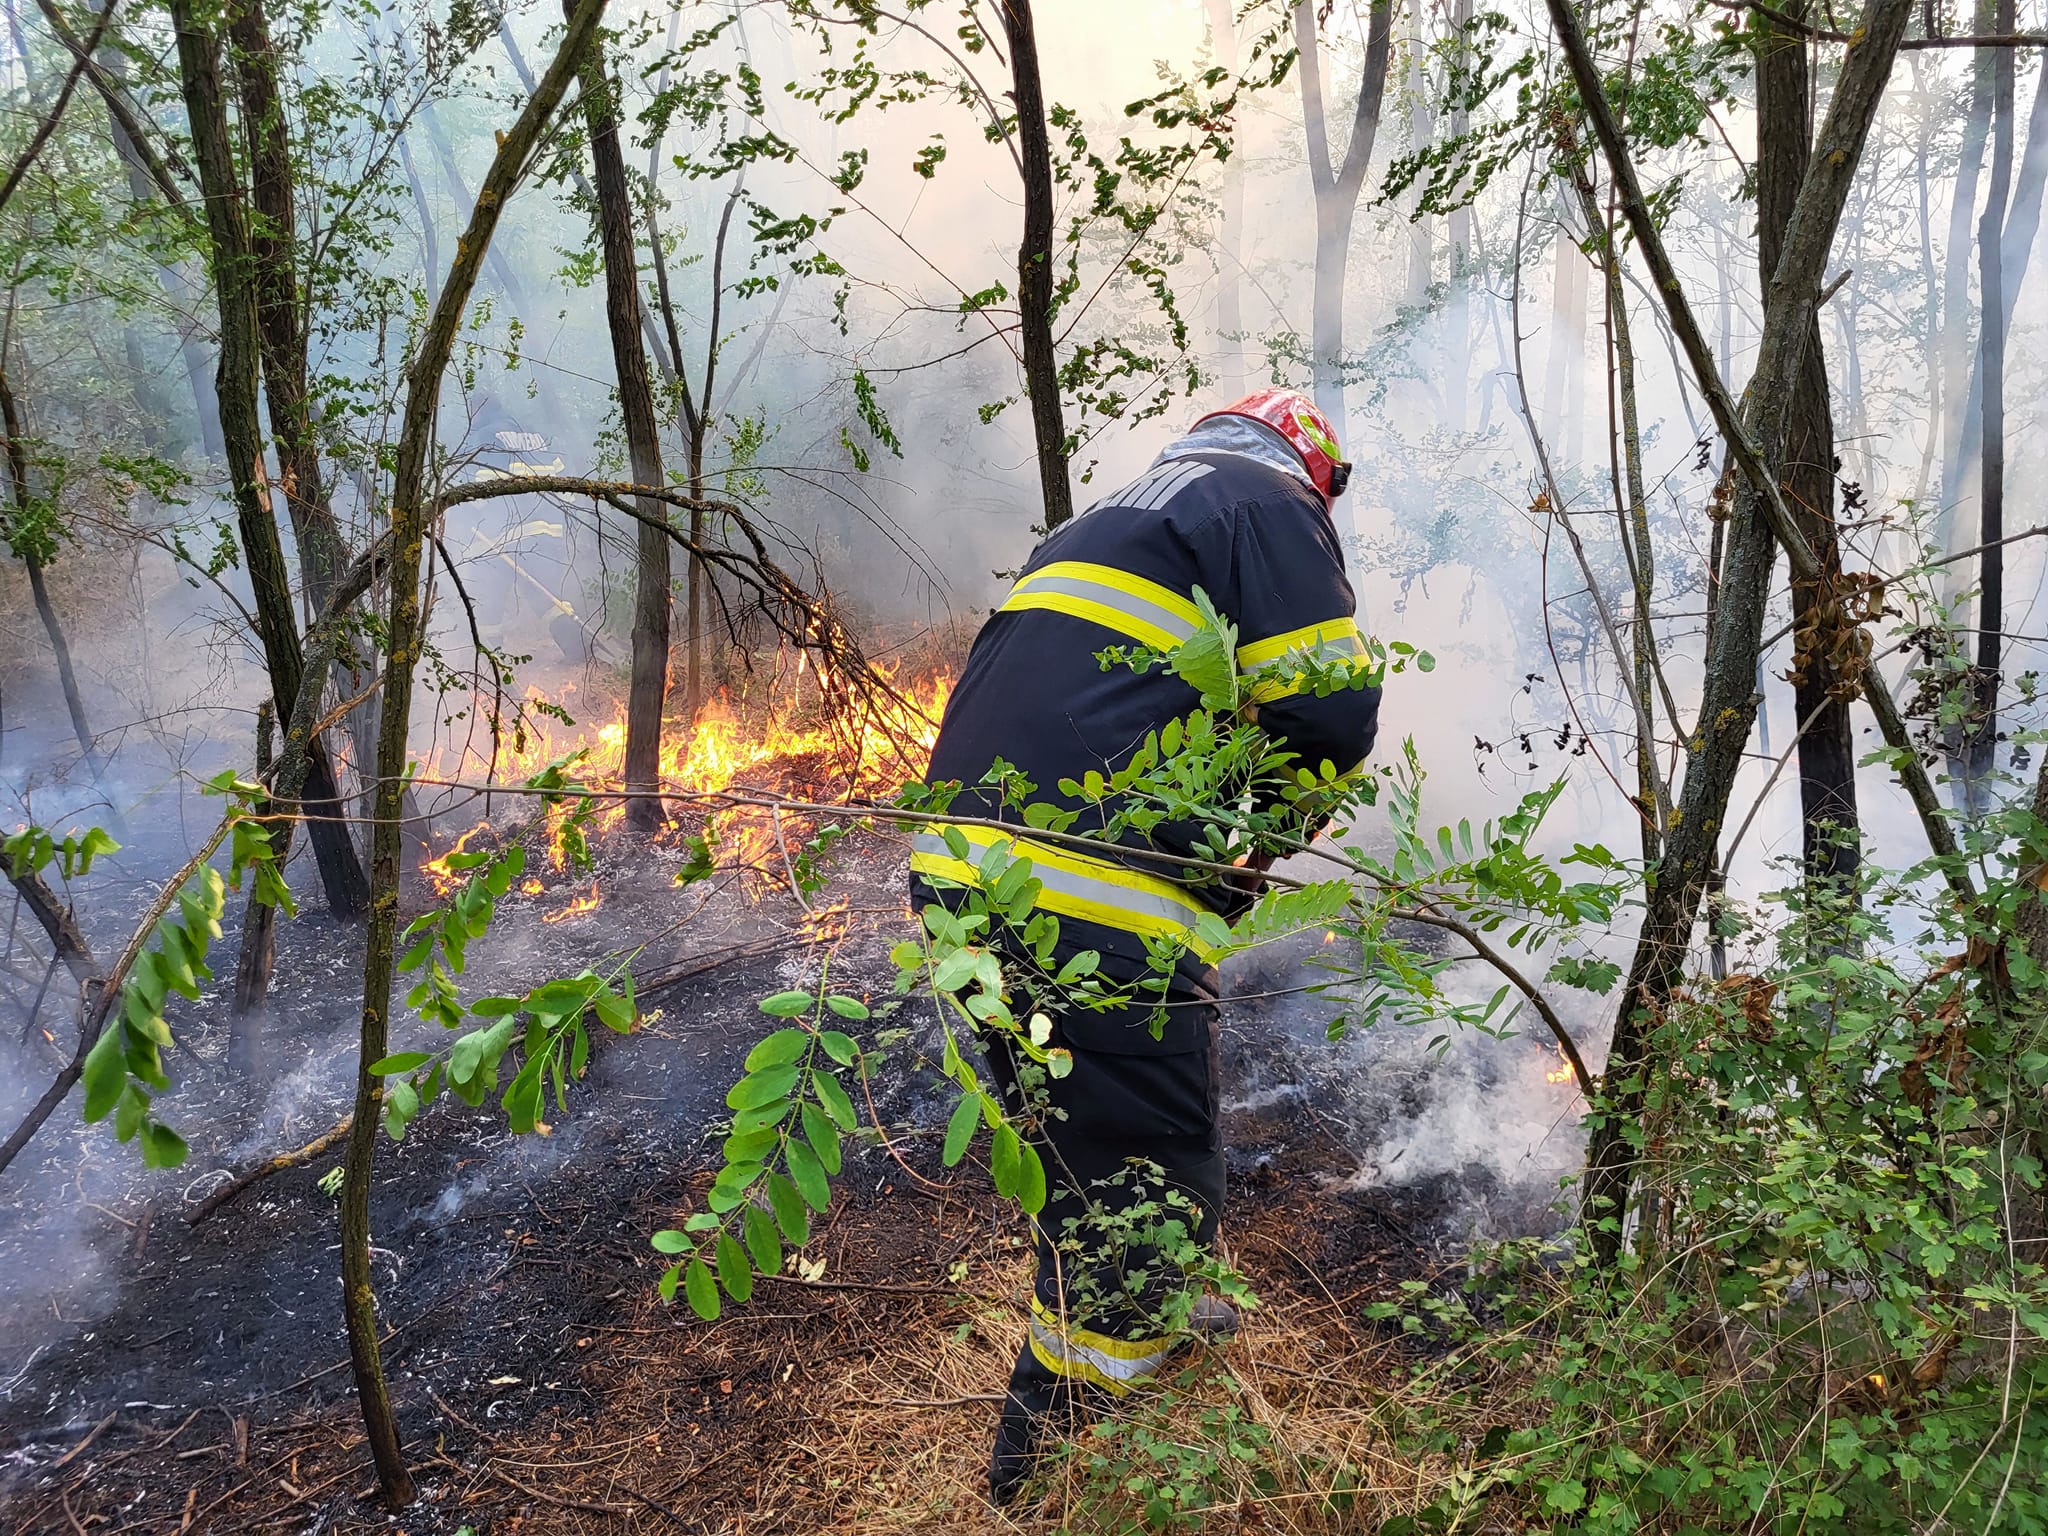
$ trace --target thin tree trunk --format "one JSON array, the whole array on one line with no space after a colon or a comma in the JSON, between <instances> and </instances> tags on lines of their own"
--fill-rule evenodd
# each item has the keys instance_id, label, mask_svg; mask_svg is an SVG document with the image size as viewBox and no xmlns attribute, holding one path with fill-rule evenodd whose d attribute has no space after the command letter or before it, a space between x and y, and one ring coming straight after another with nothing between
<instances>
[{"instance_id":1,"label":"thin tree trunk","mask_svg":"<svg viewBox=\"0 0 2048 1536\"><path fill-rule=\"evenodd\" d=\"M2003 251L2014 147L2015 63L2011 49L1998 49L1993 64L1993 128L1991 174L1986 203L1979 225L1980 297L1981 460L1979 542L1981 546L1975 663L1971 675L1972 708L1965 729L1964 778L1966 812L1975 819L1991 809L1990 779L1996 761L2003 626L2005 443L2005 365L2008 316ZM1997 0L1995 23L2007 33L2015 29L2015 0Z\"/></svg>"},{"instance_id":2,"label":"thin tree trunk","mask_svg":"<svg viewBox=\"0 0 2048 1536\"><path fill-rule=\"evenodd\" d=\"M1454 434L1462 435L1467 429L1472 346L1470 332L1470 271L1472 215L1469 202L1454 209L1448 219L1449 267L1445 327L1448 358L1445 387L1445 422ZM1473 12L1473 0L1454 0L1452 9L1453 47L1460 60L1464 59ZM1460 96L1453 109L1448 129L1453 140L1461 139L1469 130L1469 115ZM1577 458L1576 444L1566 444L1567 456Z\"/></svg>"},{"instance_id":3,"label":"thin tree trunk","mask_svg":"<svg viewBox=\"0 0 2048 1536\"><path fill-rule=\"evenodd\" d=\"M659 447L651 381L643 342L634 212L619 136L618 115L601 41L592 45L583 59L580 90L591 147L606 288L606 309L631 472L636 483L657 488L666 485ZM637 571L632 627L632 654L623 773L625 788L636 796L627 802L627 826L650 836L663 820L659 791L662 718L666 699L671 625L671 570L666 507L643 498L637 536Z\"/></svg>"},{"instance_id":4,"label":"thin tree trunk","mask_svg":"<svg viewBox=\"0 0 2048 1536\"><path fill-rule=\"evenodd\" d=\"M280 471L281 486L299 554L309 611L318 613L348 555L322 479L319 453L309 414L308 331L301 298L296 256L297 218L294 169L278 75L278 60L261 0L232 0L228 18L229 53L236 75L252 210L248 234L264 390Z\"/></svg>"},{"instance_id":5,"label":"thin tree trunk","mask_svg":"<svg viewBox=\"0 0 2048 1536\"><path fill-rule=\"evenodd\" d=\"M34 603L52 649L61 689L74 733L89 770L97 777L103 766L87 718L65 631L48 594L38 539L33 531L24 528L20 554L28 573ZM0 428L5 434L5 453L17 515L25 523L31 518L33 496L29 482L26 443L18 404L7 376L4 358L0 358Z\"/></svg>"},{"instance_id":6,"label":"thin tree trunk","mask_svg":"<svg viewBox=\"0 0 2048 1536\"><path fill-rule=\"evenodd\" d=\"M1612 359L1610 417L1618 415L1620 436L1618 472L1613 474L1620 538L1630 572L1633 597L1631 632L1637 747L1637 799L1644 859L1654 861L1661 851L1662 831L1667 815L1656 770L1653 607L1655 568L1644 478L1633 344L1617 239L1598 203L1584 163L1574 163L1574 186L1581 216L1595 243L1602 275Z\"/></svg>"},{"instance_id":7,"label":"thin tree trunk","mask_svg":"<svg viewBox=\"0 0 2048 1536\"><path fill-rule=\"evenodd\" d=\"M232 1071L247 1074L252 1064L255 1034L251 1015L267 991L273 968L276 906L258 899L253 883L244 908L230 1016L228 1063ZM276 717L272 702L264 699L257 711L255 767L258 781L270 784L274 758ZM289 852L290 820L289 816L268 819L280 865Z\"/></svg>"},{"instance_id":8,"label":"thin tree trunk","mask_svg":"<svg viewBox=\"0 0 2048 1536\"><path fill-rule=\"evenodd\" d=\"M1426 7L1420 4L1411 7L1405 87L1409 102L1409 153L1419 153L1433 141L1435 121L1430 98L1431 86L1422 63L1427 51ZM1407 223L1410 234L1405 302L1410 309L1419 309L1428 302L1433 279L1434 247L1430 217L1416 210Z\"/></svg>"},{"instance_id":9,"label":"thin tree trunk","mask_svg":"<svg viewBox=\"0 0 2048 1536\"><path fill-rule=\"evenodd\" d=\"M1245 184L1243 161L1233 126L1230 155L1222 166L1217 234L1217 273L1216 327L1218 334L1218 381L1225 396L1233 400L1245 394L1242 285ZM1235 74L1240 63L1233 0L1205 0L1212 45L1218 66Z\"/></svg>"},{"instance_id":10,"label":"thin tree trunk","mask_svg":"<svg viewBox=\"0 0 2048 1536\"><path fill-rule=\"evenodd\" d=\"M1853 735L1849 704L1855 690L1829 646L1848 631L1841 622L1842 580L1841 551L1835 519L1834 435L1826 367L1817 315L1810 326L1789 407L1780 481L1793 515L1821 565L1818 581L1793 581L1795 640L1793 674L1804 859L1811 894L1837 902L1850 890L1860 860ZM1767 283L1779 264L1793 209L1808 168L1812 138L1812 98L1804 36L1759 16L1757 51L1759 257L1762 280ZM1788 15L1804 22L1810 0L1788 0Z\"/></svg>"},{"instance_id":11,"label":"thin tree trunk","mask_svg":"<svg viewBox=\"0 0 2048 1536\"><path fill-rule=\"evenodd\" d=\"M200 444L207 456L221 459L225 452L205 347L189 326L175 326L180 363L192 395ZM112 145L124 168L131 199L140 207L162 199L139 148L118 115L109 112L108 124ZM176 267L159 262L155 268L160 288L173 315L181 311L190 294L201 286L191 274L189 262ZM127 58L109 41L101 46L99 60L115 85L125 84Z\"/></svg>"},{"instance_id":12,"label":"thin tree trunk","mask_svg":"<svg viewBox=\"0 0 2048 1536\"><path fill-rule=\"evenodd\" d=\"M1046 528L1057 528L1073 516L1068 450L1053 330L1054 280L1054 201L1049 138L1031 0L999 0L1010 57L1024 203L1024 221L1018 261L1018 294L1024 384L1031 409Z\"/></svg>"},{"instance_id":13,"label":"thin tree trunk","mask_svg":"<svg viewBox=\"0 0 2048 1536\"><path fill-rule=\"evenodd\" d=\"M344 1311L355 1384L386 1505L396 1508L410 1503L414 1492L380 1359L370 1251L370 1198L384 1081L369 1069L387 1053L399 895L406 743L415 666L423 640L420 583L426 528L426 480L443 373L496 224L542 131L553 117L595 33L605 0L584 0L571 17L559 51L513 126L503 135L408 375L406 400L393 477L391 555L386 635L390 664L382 693L371 867L373 898L365 952L362 1015L353 1116L344 1161L339 1215Z\"/></svg>"},{"instance_id":14,"label":"thin tree trunk","mask_svg":"<svg viewBox=\"0 0 2048 1536\"><path fill-rule=\"evenodd\" d=\"M1970 357L1969 255L1978 186L1990 127L1992 96L1992 62L1987 54L2004 50L1975 50L1972 62L1972 85L1953 187L1944 260L1943 301L1943 396L1946 412L1937 541L1945 553L1953 548L1968 465L1962 448ZM1977 0L1978 31L1988 28L1997 0Z\"/></svg>"},{"instance_id":15,"label":"thin tree trunk","mask_svg":"<svg viewBox=\"0 0 2048 1536\"><path fill-rule=\"evenodd\" d=\"M281 713L289 711L300 690L303 662L287 570L265 480L262 435L256 404L260 349L250 247L228 133L219 63L219 39L206 29L191 0L171 0L182 81L195 157L202 182L220 323L221 346L216 389L239 530L274 702ZM308 781L309 830L331 909L336 916L361 917L368 905L367 883L341 811L333 769L323 743L313 743Z\"/></svg>"},{"instance_id":16,"label":"thin tree trunk","mask_svg":"<svg viewBox=\"0 0 2048 1536\"><path fill-rule=\"evenodd\" d=\"M1333 162L1317 29L1316 0L1297 0L1293 17L1315 214L1315 242L1311 320L1312 388L1317 405L1343 435L1346 431L1344 368L1344 299L1353 225L1378 126L1389 62L1392 0L1374 0L1370 11L1367 48L1350 134L1341 162Z\"/></svg>"},{"instance_id":17,"label":"thin tree trunk","mask_svg":"<svg viewBox=\"0 0 2048 1536\"><path fill-rule=\"evenodd\" d=\"M1810 331L1818 288L1853 177L1910 13L1910 0L1870 0L1843 63L1840 80L1794 209L1780 262L1765 289L1765 331L1739 416L1718 388L1710 397L1732 448L1739 448L1744 474L1728 546L1699 718L1688 752L1680 804L1654 877L1603 1077L1600 1121L1592 1136L1583 1194L1595 1252L1609 1261L1620 1251L1644 1103L1655 1067L1644 1051L1682 973L1701 898L1714 867L1716 846L1754 719L1755 673L1778 541L1812 559L1795 527L1780 528L1773 500L1789 405ZM1709 378L1705 344L1674 276L1571 0L1547 0L1552 23L1592 119L1638 244L1652 257L1659 286L1695 371ZM1902 729L1880 678L1865 674L1865 689L1891 742ZM1913 777L1914 764L1902 770L1924 817L1930 813L1924 776Z\"/></svg>"}]
</instances>

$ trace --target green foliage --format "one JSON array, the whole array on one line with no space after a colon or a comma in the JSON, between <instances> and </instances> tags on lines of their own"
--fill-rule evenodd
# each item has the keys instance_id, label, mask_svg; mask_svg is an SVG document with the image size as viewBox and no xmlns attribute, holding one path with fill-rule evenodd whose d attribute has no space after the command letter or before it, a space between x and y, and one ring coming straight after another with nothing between
<instances>
[{"instance_id":1,"label":"green foliage","mask_svg":"<svg viewBox=\"0 0 2048 1536\"><path fill-rule=\"evenodd\" d=\"M518 996L489 995L465 1002L455 979L466 971L469 944L487 933L499 903L525 868L524 850L515 846L498 853L468 852L449 855L444 862L452 872L474 871L447 903L412 920L400 937L409 943L397 961L399 971L419 974L407 995L407 1006L456 1036L441 1050L402 1052L380 1059L369 1070L386 1079L383 1102L384 1126L393 1139L402 1139L411 1121L445 1091L476 1108L494 1091L509 1056L518 1066L499 1098L510 1129L518 1134L542 1129L547 1090L552 1087L557 1110L566 1110L568 1084L585 1076L591 1048L587 1019L593 1017L613 1033L630 1034L638 1018L632 973L622 964L606 976L588 968L573 976L551 979Z\"/></svg>"},{"instance_id":2,"label":"green foliage","mask_svg":"<svg viewBox=\"0 0 2048 1536\"><path fill-rule=\"evenodd\" d=\"M180 1166L188 1152L184 1138L153 1114L153 1095L171 1087L162 1054L174 1041L166 1013L172 994L196 1003L213 974L207 962L213 941L220 937L227 890L239 890L245 873L253 876L253 900L295 911L261 815L262 787L226 771L207 783L205 792L226 797L229 807L205 854L229 840L231 851L227 877L203 861L172 900L145 943L138 934L119 999L82 1064L83 1118L90 1125L112 1116L117 1137L124 1144L139 1137L146 1167L164 1168ZM112 852L118 845L98 828L56 844L41 829L26 828L8 843L17 870L56 860L70 873L85 874L94 855Z\"/></svg>"},{"instance_id":3,"label":"green foliage","mask_svg":"<svg viewBox=\"0 0 2048 1536\"><path fill-rule=\"evenodd\" d=\"M82 833L68 833L58 842L47 829L31 824L22 826L0 843L0 850L5 852L13 878L19 879L31 873L39 873L54 861L66 882L88 875L94 858L117 851L122 846L101 828L95 826Z\"/></svg>"},{"instance_id":4,"label":"green foliage","mask_svg":"<svg viewBox=\"0 0 2048 1536\"><path fill-rule=\"evenodd\" d=\"M756 1043L745 1060L745 1074L725 1096L733 1115L722 1149L723 1165L706 1198L707 1210L692 1215L681 1230L658 1231L651 1240L657 1252L677 1257L660 1278L660 1295L672 1300L680 1286L694 1313L709 1322L721 1315L720 1288L737 1303L751 1298L754 1274L780 1274L786 1250L799 1250L809 1241L811 1214L823 1214L830 1204L830 1180L842 1170L845 1140L861 1129L842 1071L862 1072L863 1049L831 1020L861 1023L871 1017L867 1004L855 997L829 992L822 977L818 992L780 992L760 1001L762 1013L785 1022Z\"/></svg>"},{"instance_id":5,"label":"green foliage","mask_svg":"<svg viewBox=\"0 0 2048 1536\"><path fill-rule=\"evenodd\" d=\"M1234 1506L1247 1489L1256 1494L1273 1494L1281 1485L1268 1463L1274 1451L1274 1434L1235 1401L1185 1406L1183 1395L1208 1383L1174 1382L1169 1392L1137 1400L1124 1411L1091 1423L1085 1436L1061 1454L1080 1473L1074 1498L1082 1528L1120 1535L1205 1529L1211 1511Z\"/></svg>"}]
</instances>

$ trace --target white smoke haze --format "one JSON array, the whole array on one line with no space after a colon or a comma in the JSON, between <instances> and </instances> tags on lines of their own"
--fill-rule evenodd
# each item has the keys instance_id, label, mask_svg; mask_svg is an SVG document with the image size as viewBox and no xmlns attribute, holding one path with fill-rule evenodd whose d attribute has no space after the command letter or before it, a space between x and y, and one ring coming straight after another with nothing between
<instances>
[{"instance_id":1,"label":"white smoke haze","mask_svg":"<svg viewBox=\"0 0 2048 1536\"><path fill-rule=\"evenodd\" d=\"M1543 514L1523 388L1593 566L1618 613L1630 600L1613 527L1608 376L1600 286L1555 182L1510 164L1479 197L1455 265L1444 215L1413 219L1414 193L1376 200L1384 167L1438 133L1416 74L1444 69L1404 14L1347 274L1345 442L1359 469L1340 515L1365 622L1431 653L1435 666L1388 680L1379 758L1415 741L1430 824L1497 819L1529 791L1566 778L1538 846L1637 852L1633 713L1567 541ZM794 276L734 218L708 479L816 556L818 573L883 644L979 620L1029 553L1043 512L1012 342L960 310L960 295L1015 285L1021 194L1007 153L966 106L937 99L830 124L782 86L816 80L822 55L774 6L751 3L708 60L730 71L744 53L767 83L764 127L798 147L797 161L749 168L747 194L783 214L838 212L816 243L853 276L842 329L833 278ZM96 784L80 769L19 565L0 565L0 769L7 824L108 822L128 846L81 884L81 908L102 957L218 817L196 782L249 761L255 705L266 686L234 602L248 599L238 567L199 582L161 548L122 549L87 525L83 549L50 570L110 769ZM1845 479L1862 489L1849 565L1892 572L1909 559L1919 530L1967 547L1970 518L1942 516L1928 363L1967 339L1942 335L1930 309L1953 183L1912 190L1915 156L1959 131L1942 113L1969 60L1933 49L1902 57L1829 270L1848 276L1821 312ZM1300 1100L1342 1126L1350 1158L1331 1179L1383 1183L1483 1168L1512 1199L1467 1213L1476 1236L1509 1230L1576 1165L1575 1098L1527 1014L1510 1041L1380 1030L1331 1046L1304 1037L1272 1079L1234 1085L1243 1106ZM1199 413L1268 380L1303 387L1315 239L1299 92L1292 78L1240 107L1234 168L1202 166L1160 245L1206 381L1151 421L1102 426L1076 456L1078 506L1129 479ZM530 183L509 205L490 272L441 405L450 479L519 461L565 474L624 474L601 286L564 277L591 237L572 188ZM526 501L466 507L444 531L488 644L530 658L518 676L585 719L605 716L620 693L633 536L578 505ZM1698 699L1708 503L1721 467L1699 395L1677 365L1661 311L1637 275L1629 291L1658 573L1653 609L1669 686L1688 715ZM1216 59L1214 0L1038 0L1047 96L1073 109L1102 153L1133 126L1123 108ZM1688 148L1647 158L1652 180L1685 177L1666 235L1728 382L1739 392L1758 338L1752 113L1741 99L1715 120L1729 153ZM494 142L523 93L503 46L490 35L408 136L433 239L397 171L372 200L393 233L357 285L427 292L429 245L445 266ZM331 1035L271 1071L266 1110L223 1145L237 1158L329 1123L348 1067L353 937L332 929L279 962L281 988L325 988L337 1001ZM1802 837L1796 769L1772 775L1795 730L1785 637L1762 666L1764 723L1733 801L1737 821L1764 797L1727 875L1738 904L1777 886ZM39 1266L9 1283L32 1302L102 1285L128 1239L27 1160ZM2020 291L2008 353L2010 529L2042 522L2045 290L2037 271ZM710 248L731 182L687 178L656 157L687 367L700 373L712 300ZM336 296L312 368L357 381L375 437L394 434L410 306L356 329ZM2014 675L2040 664L2045 549L2038 540L2009 550L2006 614ZM1859 776L1865 843L1877 863L1904 866L1925 850L1912 810L1880 767ZM635 43L620 67L629 115L646 104L669 10L621 2L610 21ZM1340 3L1322 58L1341 142L1363 59L1363 21ZM189 506L140 502L139 515L201 531L227 515L219 468L188 446ZM1159 323L1142 292L1112 283L1077 326L1157 342ZM414 750L474 739L469 699L422 689ZM173 1186L105 1169L134 1152L97 1133L77 1188L87 1201ZM304 69L347 74L371 44L354 12L306 42ZM358 532L372 526L374 479L358 444L337 462L336 506ZM1556 989L1568 1025L1598 1067L1613 1000ZM18 1056L0 1088L0 1122L11 1124L56 1064L48 1050ZM459 669L471 650L467 617L438 572L431 638ZM536 5L509 18L529 68L548 57L559 13ZM93 424L37 400L39 430L89 460ZM862 369L903 448L898 457L860 420L851 380ZM451 1186L422 1219L446 1222L491 1186L488 1167ZM891 65L947 68L924 40L898 34L881 46ZM395 10L373 28L384 57L423 17ZM1389 1079L1413 1085L1412 1112L1367 1114ZM1468 965L1450 973L1459 1000L1489 996L1497 981ZM1625 962L1631 915L1586 945ZM857 193L840 193L829 176L853 153L868 157ZM1107 276L1099 231L1081 266L1084 296ZM1504 50L1541 38L1540 9L1523 8ZM1242 336L1218 334L1226 286L1242 311ZM1241 177L1242 217L1224 226L1227 175ZM679 120L665 153L710 147ZM910 168L937 141L946 155L929 179ZM1943 599L1965 596L1966 563L1948 569ZM637 125L626 153L637 174L649 157ZM557 631L562 602L591 653ZM741 295L732 283L769 275L779 287ZM1063 191L1059 229L1085 202ZM1790 622L1781 587L1767 629ZM1859 705L1857 742L1878 744ZM2023 121L2039 76L2021 80Z\"/></svg>"}]
</instances>

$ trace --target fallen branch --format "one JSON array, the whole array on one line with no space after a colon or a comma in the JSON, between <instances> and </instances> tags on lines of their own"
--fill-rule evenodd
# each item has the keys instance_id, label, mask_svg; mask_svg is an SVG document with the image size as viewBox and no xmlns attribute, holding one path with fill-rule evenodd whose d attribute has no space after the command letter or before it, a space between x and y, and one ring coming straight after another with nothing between
<instances>
[{"instance_id":1,"label":"fallen branch","mask_svg":"<svg viewBox=\"0 0 2048 1536\"><path fill-rule=\"evenodd\" d=\"M201 1201L187 1217L188 1226L195 1227L220 1208L238 1198L250 1188L270 1176L307 1163L327 1152L346 1138L353 1120L353 1114L347 1114L328 1130L297 1150L268 1158L235 1175Z\"/></svg>"}]
</instances>

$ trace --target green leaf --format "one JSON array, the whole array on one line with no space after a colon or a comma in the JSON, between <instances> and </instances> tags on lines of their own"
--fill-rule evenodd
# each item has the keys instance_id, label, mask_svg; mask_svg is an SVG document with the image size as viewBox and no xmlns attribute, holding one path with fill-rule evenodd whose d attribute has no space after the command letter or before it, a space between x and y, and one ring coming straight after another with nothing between
<instances>
[{"instance_id":1,"label":"green leaf","mask_svg":"<svg viewBox=\"0 0 2048 1536\"><path fill-rule=\"evenodd\" d=\"M811 994L798 991L786 991L761 1000L759 1006L761 1011L775 1017L791 1018L803 1015L810 1010L816 1000Z\"/></svg>"},{"instance_id":2,"label":"green leaf","mask_svg":"<svg viewBox=\"0 0 2048 1536\"><path fill-rule=\"evenodd\" d=\"M84 1088L83 1120L88 1124L97 1123L112 1111L126 1085L125 1061L120 1041L121 1029L118 1023L105 1029L83 1064L82 1077Z\"/></svg>"},{"instance_id":3,"label":"green leaf","mask_svg":"<svg viewBox=\"0 0 2048 1536\"><path fill-rule=\"evenodd\" d=\"M655 1251L669 1255L679 1254L690 1250L692 1245L687 1235L682 1231L671 1229L665 1229L656 1232L650 1239L650 1244Z\"/></svg>"},{"instance_id":4,"label":"green leaf","mask_svg":"<svg viewBox=\"0 0 2048 1536\"><path fill-rule=\"evenodd\" d=\"M788 1142L785 1154L790 1177L809 1206L819 1213L825 1212L830 1200L829 1181L815 1152L803 1141L793 1139Z\"/></svg>"},{"instance_id":5,"label":"green leaf","mask_svg":"<svg viewBox=\"0 0 2048 1536\"><path fill-rule=\"evenodd\" d=\"M726 1093L726 1102L731 1109L742 1110L766 1104L789 1093L796 1083L800 1074L797 1065L785 1064L754 1073L744 1078Z\"/></svg>"},{"instance_id":6,"label":"green leaf","mask_svg":"<svg viewBox=\"0 0 2048 1536\"><path fill-rule=\"evenodd\" d=\"M720 1315L721 1307L718 1292L710 1271L700 1259L692 1259L686 1267L684 1284L687 1302L698 1317L707 1322L715 1322Z\"/></svg>"},{"instance_id":7,"label":"green leaf","mask_svg":"<svg viewBox=\"0 0 2048 1536\"><path fill-rule=\"evenodd\" d=\"M835 1014L841 1017L857 1021L867 1020L870 1016L870 1011L864 1003L850 996L832 995L826 998L826 1006Z\"/></svg>"},{"instance_id":8,"label":"green leaf","mask_svg":"<svg viewBox=\"0 0 2048 1536\"><path fill-rule=\"evenodd\" d=\"M769 1175L768 1184L769 1201L781 1232L792 1246L800 1248L809 1240L808 1216L802 1196L788 1177L777 1173Z\"/></svg>"},{"instance_id":9,"label":"green leaf","mask_svg":"<svg viewBox=\"0 0 2048 1536\"><path fill-rule=\"evenodd\" d=\"M837 1030L827 1029L819 1032L819 1040L827 1055L840 1066L852 1066L859 1056L859 1048L851 1037Z\"/></svg>"},{"instance_id":10,"label":"green leaf","mask_svg":"<svg viewBox=\"0 0 2048 1536\"><path fill-rule=\"evenodd\" d=\"M787 1026L768 1035L751 1050L745 1061L746 1070L751 1073L793 1062L805 1053L812 1037L806 1030Z\"/></svg>"},{"instance_id":11,"label":"green leaf","mask_svg":"<svg viewBox=\"0 0 2048 1536\"><path fill-rule=\"evenodd\" d=\"M384 1057L372 1064L368 1070L375 1075L386 1076L411 1072L424 1065L433 1058L429 1052L405 1052Z\"/></svg>"},{"instance_id":12,"label":"green leaf","mask_svg":"<svg viewBox=\"0 0 2048 1536\"><path fill-rule=\"evenodd\" d=\"M851 1132L858 1126L858 1117L850 1096L834 1075L817 1071L812 1078L812 1088L819 1102L841 1130Z\"/></svg>"},{"instance_id":13,"label":"green leaf","mask_svg":"<svg viewBox=\"0 0 2048 1536\"><path fill-rule=\"evenodd\" d=\"M771 1275L780 1272L782 1247L775 1223L767 1211L756 1205L751 1205L745 1210L742 1221L742 1231L746 1247L756 1269L762 1274Z\"/></svg>"},{"instance_id":14,"label":"green leaf","mask_svg":"<svg viewBox=\"0 0 2048 1536\"><path fill-rule=\"evenodd\" d=\"M1043 1209L1047 1195L1046 1175L1039 1153L1030 1142L1020 1140L1018 1169L1015 1196L1018 1204L1025 1213L1035 1215Z\"/></svg>"},{"instance_id":15,"label":"green leaf","mask_svg":"<svg viewBox=\"0 0 2048 1536\"><path fill-rule=\"evenodd\" d=\"M184 1162L189 1150L184 1139L168 1126L153 1119L145 1122L142 1128L142 1150L146 1167L161 1169L176 1168Z\"/></svg>"},{"instance_id":16,"label":"green leaf","mask_svg":"<svg viewBox=\"0 0 2048 1536\"><path fill-rule=\"evenodd\" d=\"M745 1253L738 1242L727 1232L721 1232L716 1240L715 1251L718 1279L728 1294L737 1302L744 1303L751 1299L753 1275Z\"/></svg>"},{"instance_id":17,"label":"green leaf","mask_svg":"<svg viewBox=\"0 0 2048 1536\"><path fill-rule=\"evenodd\" d=\"M952 1167L959 1163L970 1143L980 1112L979 1096L969 1094L962 1097L950 1118L944 1142L942 1158L945 1166Z\"/></svg>"},{"instance_id":18,"label":"green leaf","mask_svg":"<svg viewBox=\"0 0 2048 1536\"><path fill-rule=\"evenodd\" d=\"M1014 1129L1006 1122L1000 1122L994 1127L990 1157L991 1172L997 1192L1007 1198L1014 1196L1018 1187L1021 1142Z\"/></svg>"},{"instance_id":19,"label":"green leaf","mask_svg":"<svg viewBox=\"0 0 2048 1536\"><path fill-rule=\"evenodd\" d=\"M838 1176L842 1167L840 1137L830 1118L816 1106L806 1100L801 1107L801 1119L805 1136L828 1175Z\"/></svg>"}]
</instances>

